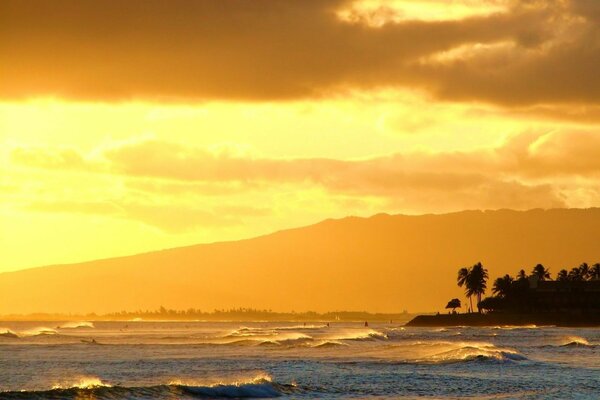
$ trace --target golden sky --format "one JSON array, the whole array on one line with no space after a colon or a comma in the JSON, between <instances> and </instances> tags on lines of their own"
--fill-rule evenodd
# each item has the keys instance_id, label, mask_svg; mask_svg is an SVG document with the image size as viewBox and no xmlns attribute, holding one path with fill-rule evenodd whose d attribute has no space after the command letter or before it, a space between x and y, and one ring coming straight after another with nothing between
<instances>
[{"instance_id":1,"label":"golden sky","mask_svg":"<svg viewBox=\"0 0 600 400\"><path fill-rule=\"evenodd\" d=\"M600 206L600 1L592 0L296 0L160 1L3 0L0 9L0 271L115 256L196 243L239 239L346 215L367 216L381 212L414 214L472 209L578 207Z\"/></svg>"}]
</instances>

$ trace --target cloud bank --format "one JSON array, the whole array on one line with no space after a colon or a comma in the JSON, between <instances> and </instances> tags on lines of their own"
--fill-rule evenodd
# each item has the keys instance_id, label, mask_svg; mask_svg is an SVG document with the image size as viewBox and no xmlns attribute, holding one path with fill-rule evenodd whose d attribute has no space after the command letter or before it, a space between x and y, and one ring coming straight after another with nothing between
<instances>
[{"instance_id":1,"label":"cloud bank","mask_svg":"<svg viewBox=\"0 0 600 400\"><path fill-rule=\"evenodd\" d=\"M0 51L9 61L0 64L0 96L5 99L51 96L85 100L116 101L139 99L179 101L226 100L268 101L330 96L349 89L412 88L423 90L440 99L463 101L482 101L509 106L561 104L597 105L600 101L600 23L600 10L595 0L572 0L482 1L477 4L494 6L498 11L449 20L412 20L404 9L412 2L399 1L366 10L347 0L230 0L226 1L148 0L108 0L99 2L70 0L7 0L0 3Z\"/></svg>"},{"instance_id":2,"label":"cloud bank","mask_svg":"<svg viewBox=\"0 0 600 400\"><path fill-rule=\"evenodd\" d=\"M237 203L218 209L201 210L194 206L187 208L197 219L175 218L191 225L231 222L242 216L251 217L268 215L278 196L290 190L322 190L334 199L379 199L386 208L421 212L470 208L546 208L587 205L585 196L600 192L596 181L600 174L600 162L596 154L600 139L597 135L584 131L525 133L512 138L496 148L483 151L435 153L417 152L353 160L318 158L296 158L286 159L255 157L211 151L201 148L157 140L129 142L88 155L65 149L31 148L15 148L11 154L12 164L45 171L78 171L123 179L127 190L145 196L199 196L203 198L230 199L241 193L250 200L258 192L266 203L252 205ZM160 207L121 203L118 207L92 202L83 211L116 214L135 219L149 220L153 210L160 211ZM156 211L153 224L176 230L179 226L172 226L160 221L160 212ZM33 205L48 210L60 208L56 203ZM81 206L65 203L63 209L72 211Z\"/></svg>"}]
</instances>

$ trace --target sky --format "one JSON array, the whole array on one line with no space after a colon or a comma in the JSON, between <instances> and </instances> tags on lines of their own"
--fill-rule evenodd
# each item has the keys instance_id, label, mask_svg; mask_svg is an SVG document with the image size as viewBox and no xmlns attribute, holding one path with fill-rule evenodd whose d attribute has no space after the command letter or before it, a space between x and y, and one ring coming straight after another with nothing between
<instances>
[{"instance_id":1,"label":"sky","mask_svg":"<svg viewBox=\"0 0 600 400\"><path fill-rule=\"evenodd\" d=\"M118 256L198 243L241 239L348 215L367 216L383 212L412 214L439 213L468 209L600 207L600 2L593 0L227 0L144 0L84 2L77 0L5 0L0 3L0 193L0 271Z\"/></svg>"}]
</instances>

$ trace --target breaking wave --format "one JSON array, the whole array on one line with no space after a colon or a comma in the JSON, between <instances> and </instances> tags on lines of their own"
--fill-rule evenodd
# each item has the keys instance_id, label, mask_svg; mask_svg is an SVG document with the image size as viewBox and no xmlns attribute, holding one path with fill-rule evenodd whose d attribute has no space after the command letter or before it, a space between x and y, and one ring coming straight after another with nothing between
<instances>
[{"instance_id":1,"label":"breaking wave","mask_svg":"<svg viewBox=\"0 0 600 400\"><path fill-rule=\"evenodd\" d=\"M0 337L7 338L19 338L19 336L13 331L7 328L0 328Z\"/></svg>"},{"instance_id":2,"label":"breaking wave","mask_svg":"<svg viewBox=\"0 0 600 400\"><path fill-rule=\"evenodd\" d=\"M248 327L242 327L235 330L224 336L225 337L242 337L263 336L272 336L278 333L273 329L254 328Z\"/></svg>"},{"instance_id":3,"label":"breaking wave","mask_svg":"<svg viewBox=\"0 0 600 400\"><path fill-rule=\"evenodd\" d=\"M70 384L61 383L53 385L52 390L64 389L88 389L100 387L113 387L110 385L102 382L99 378L93 377L85 377L79 379L76 383Z\"/></svg>"},{"instance_id":4,"label":"breaking wave","mask_svg":"<svg viewBox=\"0 0 600 400\"><path fill-rule=\"evenodd\" d=\"M447 349L443 351L435 353L419 361L438 363L453 363L460 362L483 361L510 362L527 360L527 358L516 350L505 348L500 348L488 343L448 343Z\"/></svg>"},{"instance_id":5,"label":"breaking wave","mask_svg":"<svg viewBox=\"0 0 600 400\"><path fill-rule=\"evenodd\" d=\"M60 329L68 329L87 328L95 328L94 324L92 322L80 321L78 322L68 322L63 324L58 327Z\"/></svg>"},{"instance_id":6,"label":"breaking wave","mask_svg":"<svg viewBox=\"0 0 600 400\"><path fill-rule=\"evenodd\" d=\"M594 347L594 345L590 343L589 342L588 340L582 337L576 336L569 336L565 338L563 342L560 346L563 347Z\"/></svg>"},{"instance_id":7,"label":"breaking wave","mask_svg":"<svg viewBox=\"0 0 600 400\"><path fill-rule=\"evenodd\" d=\"M337 340L361 341L378 340L387 340L389 336L382 332L371 329L360 331L355 331L343 332L330 339Z\"/></svg>"},{"instance_id":8,"label":"breaking wave","mask_svg":"<svg viewBox=\"0 0 600 400\"><path fill-rule=\"evenodd\" d=\"M275 382L267 375L262 375L250 380L230 383L202 384L189 383L176 380L167 384L151 386L130 387L106 384L97 378L85 378L71 386L56 385L51 390L31 391L14 391L0 392L0 399L38 400L55 399L71 399L92 398L98 400L121 398L142 399L163 399L167 398L188 399L207 399L274 398L300 391L295 384L280 384Z\"/></svg>"},{"instance_id":9,"label":"breaking wave","mask_svg":"<svg viewBox=\"0 0 600 400\"><path fill-rule=\"evenodd\" d=\"M311 347L318 348L333 348L341 346L349 346L348 344L340 341L332 340L324 340L312 345L311 346Z\"/></svg>"},{"instance_id":10,"label":"breaking wave","mask_svg":"<svg viewBox=\"0 0 600 400\"><path fill-rule=\"evenodd\" d=\"M540 327L534 324L529 324L531 325L508 325L496 326L491 329L498 330L508 330L529 329L539 329Z\"/></svg>"},{"instance_id":11,"label":"breaking wave","mask_svg":"<svg viewBox=\"0 0 600 400\"><path fill-rule=\"evenodd\" d=\"M257 327L241 327L237 329L232 331L223 337L241 337L264 336L271 336L276 335L290 331L295 331L314 330L327 328L327 325L299 325L295 326L286 326L265 328Z\"/></svg>"},{"instance_id":12,"label":"breaking wave","mask_svg":"<svg viewBox=\"0 0 600 400\"><path fill-rule=\"evenodd\" d=\"M31 329L21 332L20 332L22 336L30 337L35 336L43 336L56 335L59 333L54 329L46 327L38 327L36 328Z\"/></svg>"}]
</instances>

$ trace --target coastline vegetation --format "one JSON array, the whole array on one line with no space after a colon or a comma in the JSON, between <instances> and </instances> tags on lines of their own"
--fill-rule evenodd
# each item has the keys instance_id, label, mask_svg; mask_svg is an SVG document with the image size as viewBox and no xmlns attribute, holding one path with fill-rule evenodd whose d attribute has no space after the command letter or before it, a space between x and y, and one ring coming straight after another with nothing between
<instances>
[{"instance_id":1,"label":"coastline vegetation","mask_svg":"<svg viewBox=\"0 0 600 400\"><path fill-rule=\"evenodd\" d=\"M473 297L477 298L477 305L478 313L494 311L533 312L556 310L561 307L561 311L573 311L568 308L577 308L577 311L583 311L597 307L597 302L589 300L594 296L582 296L586 286L585 282L598 282L594 286L600 286L600 262L593 265L583 263L569 270L563 268L557 273L555 281L551 279L550 271L542 264L535 265L529 275L522 268L514 278L508 274L497 278L493 283L492 291L493 295L482 299L485 293L489 276L487 269L480 262L470 267L465 267L458 270L457 283L459 287L464 287L466 296L469 302L468 312L473 312ZM548 306L548 297L553 294L564 300L562 305ZM460 299L451 299L445 308L454 310L460 307Z\"/></svg>"},{"instance_id":2,"label":"coastline vegetation","mask_svg":"<svg viewBox=\"0 0 600 400\"><path fill-rule=\"evenodd\" d=\"M211 311L203 311L199 309L191 308L184 310L169 309L162 306L155 310L124 311L102 314L93 313L81 314L67 314L37 313L21 315L0 315L0 321L79 321L83 320L100 321L236 321L316 321L331 322L335 321L360 322L366 321L405 322L413 316L406 311L399 313L372 313L364 311L336 311L321 313L312 311L300 312L280 312L249 308L224 309Z\"/></svg>"}]
</instances>

